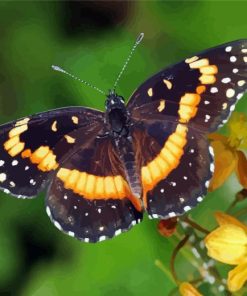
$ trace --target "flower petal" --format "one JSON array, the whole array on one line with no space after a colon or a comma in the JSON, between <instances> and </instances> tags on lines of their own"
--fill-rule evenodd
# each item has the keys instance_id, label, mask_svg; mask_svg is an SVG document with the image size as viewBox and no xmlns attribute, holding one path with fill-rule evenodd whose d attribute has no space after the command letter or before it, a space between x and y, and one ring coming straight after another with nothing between
<instances>
[{"instance_id":1,"label":"flower petal","mask_svg":"<svg viewBox=\"0 0 247 296\"><path fill-rule=\"evenodd\" d=\"M237 160L238 158L236 169L237 176L239 180L239 182L243 187L247 189L247 160L245 154L241 151L237 151Z\"/></svg>"},{"instance_id":2,"label":"flower petal","mask_svg":"<svg viewBox=\"0 0 247 296\"><path fill-rule=\"evenodd\" d=\"M228 278L227 282L228 288L231 292L235 292L242 288L242 287L247 280L247 261L244 262L240 264L228 273Z\"/></svg>"},{"instance_id":3,"label":"flower petal","mask_svg":"<svg viewBox=\"0 0 247 296\"><path fill-rule=\"evenodd\" d=\"M208 256L209 256L219 261L224 263L236 265L246 258L247 254L247 236L246 232L243 228L238 226L234 224L225 224L216 229L209 234L205 239L205 244L208 250Z\"/></svg>"},{"instance_id":4,"label":"flower petal","mask_svg":"<svg viewBox=\"0 0 247 296\"><path fill-rule=\"evenodd\" d=\"M229 120L227 125L229 129L230 134L229 139L229 143L231 147L239 147L244 149L247 148L247 116L243 113L234 112Z\"/></svg>"},{"instance_id":5,"label":"flower petal","mask_svg":"<svg viewBox=\"0 0 247 296\"><path fill-rule=\"evenodd\" d=\"M188 282L183 282L179 285L179 289L180 295L185 296L204 296L201 293Z\"/></svg>"},{"instance_id":6,"label":"flower petal","mask_svg":"<svg viewBox=\"0 0 247 296\"><path fill-rule=\"evenodd\" d=\"M215 157L215 170L212 178L210 183L209 190L212 191L216 189L222 185L231 174L235 168L236 166L236 153L221 141L216 140L218 141L212 141L211 144L213 148Z\"/></svg>"},{"instance_id":7,"label":"flower petal","mask_svg":"<svg viewBox=\"0 0 247 296\"><path fill-rule=\"evenodd\" d=\"M218 211L218 212L215 213L215 216L217 221L220 226L228 224L233 224L242 228L247 232L247 226L242 223L234 217Z\"/></svg>"}]
</instances>

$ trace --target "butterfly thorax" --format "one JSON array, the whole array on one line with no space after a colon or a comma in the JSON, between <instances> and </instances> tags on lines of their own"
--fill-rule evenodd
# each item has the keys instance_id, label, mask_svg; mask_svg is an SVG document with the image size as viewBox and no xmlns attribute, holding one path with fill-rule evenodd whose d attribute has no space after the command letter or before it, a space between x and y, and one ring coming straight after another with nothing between
<instances>
[{"instance_id":1,"label":"butterfly thorax","mask_svg":"<svg viewBox=\"0 0 247 296\"><path fill-rule=\"evenodd\" d=\"M122 96L118 96L115 92L111 91L110 92L105 103L106 109L106 122L108 123L110 130L114 137L125 136L129 135L128 134L128 124L129 120L127 110L125 106L123 97Z\"/></svg>"}]
</instances>

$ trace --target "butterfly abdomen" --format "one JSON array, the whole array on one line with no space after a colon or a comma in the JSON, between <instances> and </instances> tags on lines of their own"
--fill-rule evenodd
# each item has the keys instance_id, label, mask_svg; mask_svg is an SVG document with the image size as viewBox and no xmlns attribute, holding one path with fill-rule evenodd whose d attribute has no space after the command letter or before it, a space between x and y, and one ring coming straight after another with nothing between
<instances>
[{"instance_id":1,"label":"butterfly abdomen","mask_svg":"<svg viewBox=\"0 0 247 296\"><path fill-rule=\"evenodd\" d=\"M120 158L123 164L124 170L126 175L126 179L134 196L138 198L140 198L142 194L142 187L140 177L140 172L137 165L135 157L135 153L133 147L133 141L131 136L127 136L129 137L121 137L115 140L115 141L119 155Z\"/></svg>"}]
</instances>

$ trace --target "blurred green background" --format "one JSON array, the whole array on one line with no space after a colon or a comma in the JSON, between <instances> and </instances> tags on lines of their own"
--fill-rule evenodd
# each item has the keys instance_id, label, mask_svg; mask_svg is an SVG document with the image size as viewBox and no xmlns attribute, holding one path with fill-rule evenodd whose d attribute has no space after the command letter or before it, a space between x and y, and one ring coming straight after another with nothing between
<instances>
[{"instance_id":1,"label":"blurred green background","mask_svg":"<svg viewBox=\"0 0 247 296\"><path fill-rule=\"evenodd\" d=\"M104 90L111 88L135 39L140 32L144 32L145 36L118 87L118 93L128 98L135 88L153 73L170 64L178 61L199 51L225 42L247 37L247 24L246 20L247 2L201 1L191 2L181 1L119 2L12 2L0 2L0 121L3 123L29 114L69 105L83 105L103 109L105 98L100 94L60 73L52 71L50 66L54 64L58 65ZM44 194L33 200L17 200L1 192L0 201L0 295L88 295L92 296L131 295L167 295L176 286L169 274L169 263L171 252L177 242L175 238L166 239L160 236L156 229L157 221L145 220L129 232L111 240L93 245L79 242L58 231L50 222L44 210ZM207 199L193 211L193 217L200 223L210 229L215 225L211 214L217 209L225 209L240 188L234 176L220 190L208 195ZM182 279L188 279L189 271L194 269L190 266L189 251L181 254L177 263L177 269ZM246 95L238 104L237 110L246 111L247 105ZM154 263L157 258L165 265L165 273L157 268Z\"/></svg>"}]
</instances>

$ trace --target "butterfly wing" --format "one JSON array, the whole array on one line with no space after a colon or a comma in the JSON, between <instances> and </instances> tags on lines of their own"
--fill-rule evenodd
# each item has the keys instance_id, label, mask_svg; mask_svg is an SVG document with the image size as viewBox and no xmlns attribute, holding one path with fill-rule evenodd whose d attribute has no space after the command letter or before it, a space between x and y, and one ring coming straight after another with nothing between
<instances>
[{"instance_id":1,"label":"butterfly wing","mask_svg":"<svg viewBox=\"0 0 247 296\"><path fill-rule=\"evenodd\" d=\"M141 177L143 189L143 203L150 218L160 218L165 219L171 217L180 215L189 210L202 200L207 191L208 186L214 169L212 151L206 138L203 134L183 124L163 121L150 122L144 121L135 125L132 135L134 140L134 145L137 152L136 158L141 169Z\"/></svg>"},{"instance_id":2,"label":"butterfly wing","mask_svg":"<svg viewBox=\"0 0 247 296\"><path fill-rule=\"evenodd\" d=\"M71 153L67 159L63 161L54 178L48 191L46 200L47 212L56 227L70 235L86 242L96 242L111 238L129 229L134 225L141 221L142 215L140 201L133 196L126 181L123 167L110 138L104 137L89 138L78 150Z\"/></svg>"},{"instance_id":3,"label":"butterfly wing","mask_svg":"<svg viewBox=\"0 0 247 296\"><path fill-rule=\"evenodd\" d=\"M137 155L137 159L141 168L141 173L143 189L143 201L149 215L154 218L166 218L182 214L196 205L206 193L213 170L213 158L206 134L218 128L220 124L224 123L234 109L236 102L247 89L247 40L239 40L210 49L198 54L160 72L146 81L134 92L128 103L128 108L135 123L134 136Z\"/></svg>"},{"instance_id":4,"label":"butterfly wing","mask_svg":"<svg viewBox=\"0 0 247 296\"><path fill-rule=\"evenodd\" d=\"M175 65L163 70L146 81L133 93L128 103L128 108L134 118L142 118L142 114L149 114L151 118L166 118L167 120L178 121L182 123L186 123L195 128L207 132L211 132L215 130L223 123L225 123L230 114L234 109L236 103L242 96L247 89L247 39L228 43L205 51L189 58Z\"/></svg>"},{"instance_id":5,"label":"butterfly wing","mask_svg":"<svg viewBox=\"0 0 247 296\"><path fill-rule=\"evenodd\" d=\"M165 219L171 217L180 215L189 210L202 200L203 196L206 194L208 185L214 169L212 151L206 138L203 134L183 124L166 121L155 121L151 122L143 118L143 121L135 126L133 133L134 145L137 152L136 158L141 169L141 175L143 190L143 202L146 210L151 218L160 218Z\"/></svg>"},{"instance_id":6,"label":"butterfly wing","mask_svg":"<svg viewBox=\"0 0 247 296\"><path fill-rule=\"evenodd\" d=\"M5 124L0 127L0 189L15 196L25 198L29 198L37 195L40 190L44 187L48 180L50 175L55 172L62 156L78 144L78 137L83 138L88 133L96 132L102 128L103 117L103 113L92 109L77 107L68 107L49 111L24 118ZM75 135L74 134L78 129L82 132Z\"/></svg>"}]
</instances>

